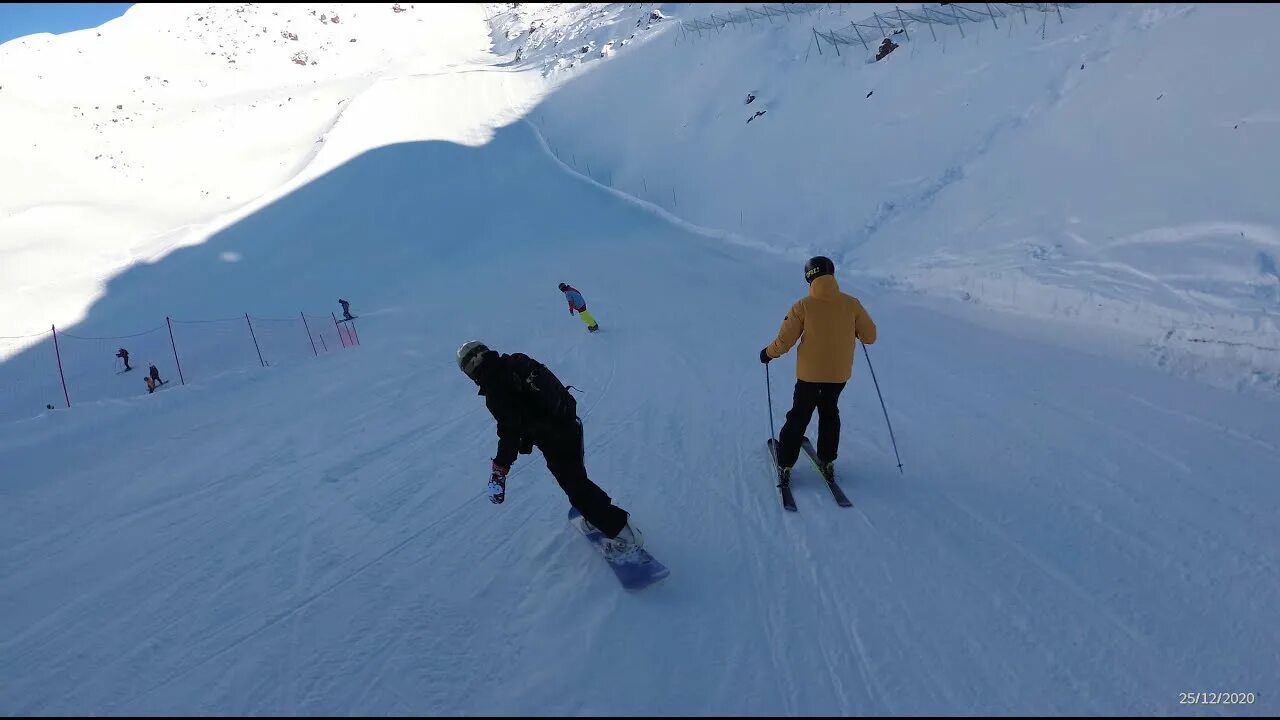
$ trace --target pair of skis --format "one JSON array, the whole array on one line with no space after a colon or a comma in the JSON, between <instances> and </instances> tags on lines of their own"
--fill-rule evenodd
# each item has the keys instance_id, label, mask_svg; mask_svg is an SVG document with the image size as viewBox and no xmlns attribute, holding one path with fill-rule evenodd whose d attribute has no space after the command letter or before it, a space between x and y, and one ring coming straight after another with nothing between
<instances>
[{"instance_id":1,"label":"pair of skis","mask_svg":"<svg viewBox=\"0 0 1280 720\"><path fill-rule=\"evenodd\" d=\"M816 452L809 438L805 437L802 442L802 448L811 461L831 493L834 500L841 507L852 507L852 503L834 478L827 478L821 470ZM776 440L771 438L767 442L779 482L778 487L784 508L789 511L798 511L789 481L784 484L781 480L781 470L777 464L777 457Z\"/></svg>"}]
</instances>

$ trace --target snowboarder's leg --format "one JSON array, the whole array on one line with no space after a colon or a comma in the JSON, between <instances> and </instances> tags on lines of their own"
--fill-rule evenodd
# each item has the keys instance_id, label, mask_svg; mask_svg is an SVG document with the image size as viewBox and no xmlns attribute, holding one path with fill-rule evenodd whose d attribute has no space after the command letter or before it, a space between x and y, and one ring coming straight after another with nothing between
<instances>
[{"instance_id":1,"label":"snowboarder's leg","mask_svg":"<svg viewBox=\"0 0 1280 720\"><path fill-rule=\"evenodd\" d=\"M778 466L785 468L793 467L799 455L804 434L818 403L819 393L819 384L797 380L794 392L793 405L779 434L778 445Z\"/></svg>"},{"instance_id":2,"label":"snowboarder's leg","mask_svg":"<svg viewBox=\"0 0 1280 720\"><path fill-rule=\"evenodd\" d=\"M818 441L816 448L819 459L825 463L832 463L837 459L840 430L840 422L838 404L839 397L846 383L825 383L821 386L817 407L819 420Z\"/></svg>"},{"instance_id":3,"label":"snowboarder's leg","mask_svg":"<svg viewBox=\"0 0 1280 720\"><path fill-rule=\"evenodd\" d=\"M588 328L595 328L597 325L596 320L585 308L578 313L581 319Z\"/></svg>"},{"instance_id":4,"label":"snowboarder's leg","mask_svg":"<svg viewBox=\"0 0 1280 720\"><path fill-rule=\"evenodd\" d=\"M610 538L615 538L627 523L628 514L613 504L607 493L588 478L584 462L583 430L580 421L575 421L562 432L539 443L549 469L573 506L581 512L585 520Z\"/></svg>"}]
</instances>

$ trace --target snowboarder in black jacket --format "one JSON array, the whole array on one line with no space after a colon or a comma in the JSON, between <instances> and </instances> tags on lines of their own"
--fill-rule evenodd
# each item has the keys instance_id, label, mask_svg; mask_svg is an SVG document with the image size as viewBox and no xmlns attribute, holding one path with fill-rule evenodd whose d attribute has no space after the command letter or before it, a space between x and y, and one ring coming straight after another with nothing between
<instances>
[{"instance_id":1,"label":"snowboarder in black jacket","mask_svg":"<svg viewBox=\"0 0 1280 720\"><path fill-rule=\"evenodd\" d=\"M577 413L576 400L547 367L522 353L500 354L477 340L463 345L457 352L458 367L480 387L479 392L497 423L498 450L491 462L491 473L488 487L490 502L497 504L504 502L507 473L519 454L531 454L535 445L542 451L548 467L571 503L589 524L607 536L605 551L607 557L622 557L641 547L642 538L629 522L629 514L615 505L607 493L588 478L585 463L583 427Z\"/></svg>"}]
</instances>

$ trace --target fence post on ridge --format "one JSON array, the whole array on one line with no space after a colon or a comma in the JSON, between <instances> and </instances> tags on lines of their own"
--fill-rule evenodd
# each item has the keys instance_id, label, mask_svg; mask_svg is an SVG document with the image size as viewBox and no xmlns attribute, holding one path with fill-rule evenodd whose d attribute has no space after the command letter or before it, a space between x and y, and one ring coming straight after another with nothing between
<instances>
[{"instance_id":1,"label":"fence post on ridge","mask_svg":"<svg viewBox=\"0 0 1280 720\"><path fill-rule=\"evenodd\" d=\"M245 313L245 318L253 340L261 366L265 367L265 363L262 356L252 325L250 321L248 313Z\"/></svg>"},{"instance_id":2,"label":"fence post on ridge","mask_svg":"<svg viewBox=\"0 0 1280 720\"><path fill-rule=\"evenodd\" d=\"M345 339L343 336L342 329L338 322L336 318L336 314L331 311L331 316L333 319L337 333L344 349L347 345Z\"/></svg>"},{"instance_id":3,"label":"fence post on ridge","mask_svg":"<svg viewBox=\"0 0 1280 720\"><path fill-rule=\"evenodd\" d=\"M179 373L181 384L185 386L185 378L184 378L174 340L170 316L166 316L166 320L171 341L171 346L173 350L175 362Z\"/></svg>"},{"instance_id":4,"label":"fence post on ridge","mask_svg":"<svg viewBox=\"0 0 1280 720\"><path fill-rule=\"evenodd\" d=\"M867 43L861 34L856 22L851 22L851 25L854 29L860 41L864 45L864 49L869 53L869 47Z\"/></svg>"},{"instance_id":5,"label":"fence post on ridge","mask_svg":"<svg viewBox=\"0 0 1280 720\"><path fill-rule=\"evenodd\" d=\"M65 378L61 361L59 345L57 340L56 325L51 325L55 347L55 350L60 377L67 408L71 407L69 396L66 385Z\"/></svg>"},{"instance_id":6,"label":"fence post on ridge","mask_svg":"<svg viewBox=\"0 0 1280 720\"><path fill-rule=\"evenodd\" d=\"M300 312L300 317L301 317L307 332L311 345L313 349L313 354L318 356L318 352L315 345L314 340L309 330L309 326L307 323L304 312Z\"/></svg>"},{"instance_id":7,"label":"fence post on ridge","mask_svg":"<svg viewBox=\"0 0 1280 720\"><path fill-rule=\"evenodd\" d=\"M925 15L925 22L929 28L933 39L936 43L937 39L936 33L933 29L927 6L923 6L921 8Z\"/></svg>"}]
</instances>

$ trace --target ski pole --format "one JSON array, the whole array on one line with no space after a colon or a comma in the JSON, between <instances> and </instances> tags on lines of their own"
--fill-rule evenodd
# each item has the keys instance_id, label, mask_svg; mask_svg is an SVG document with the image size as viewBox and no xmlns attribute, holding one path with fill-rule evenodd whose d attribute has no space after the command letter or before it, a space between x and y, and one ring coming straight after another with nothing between
<instances>
[{"instance_id":1,"label":"ski pole","mask_svg":"<svg viewBox=\"0 0 1280 720\"><path fill-rule=\"evenodd\" d=\"M769 408L769 413L771 436L771 440L777 441L774 430L774 422L772 409L771 390L769 367L767 363L765 364L766 374L766 379L767 393Z\"/></svg>"},{"instance_id":2,"label":"ski pole","mask_svg":"<svg viewBox=\"0 0 1280 720\"><path fill-rule=\"evenodd\" d=\"M868 367L871 372L873 379L886 421L889 431L895 452L895 456L898 461L898 466L901 475L903 472L903 466L899 455L891 425L883 399L865 343L862 346L864 351L864 355L867 359Z\"/></svg>"}]
</instances>

